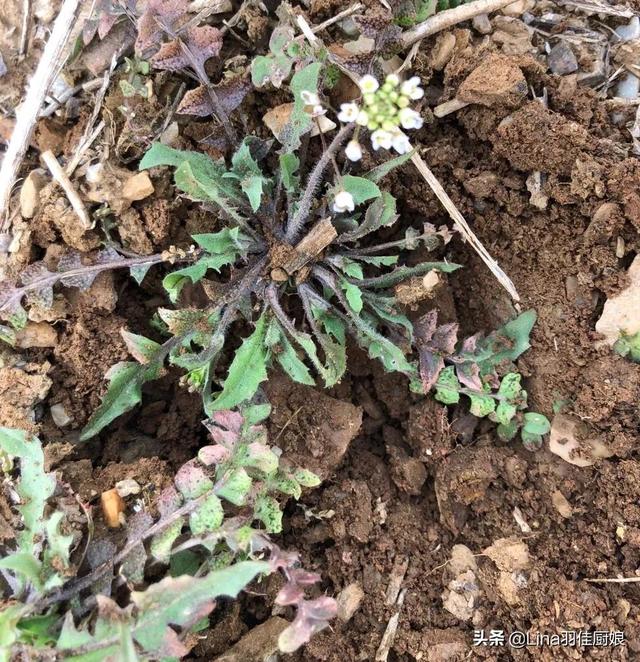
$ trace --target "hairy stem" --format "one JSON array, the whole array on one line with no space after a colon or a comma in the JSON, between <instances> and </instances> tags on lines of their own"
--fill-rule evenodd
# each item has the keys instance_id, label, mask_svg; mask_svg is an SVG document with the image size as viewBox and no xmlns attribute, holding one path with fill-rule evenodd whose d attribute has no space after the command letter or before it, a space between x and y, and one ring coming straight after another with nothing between
<instances>
[{"instance_id":1,"label":"hairy stem","mask_svg":"<svg viewBox=\"0 0 640 662\"><path fill-rule=\"evenodd\" d=\"M295 243L300 231L308 219L311 207L316 191L320 184L325 171L335 154L353 130L353 125L349 124L342 127L338 132L328 147L323 153L310 174L302 197L301 197L297 211L292 218L288 222L285 234L285 239L290 243Z\"/></svg>"},{"instance_id":2,"label":"hairy stem","mask_svg":"<svg viewBox=\"0 0 640 662\"><path fill-rule=\"evenodd\" d=\"M21 287L9 288L4 292L0 294L0 313L11 311L14 306L18 305L24 296L31 291L53 286L59 281L77 276L84 276L114 269L127 268L156 264L171 260L165 253L155 255L116 259L68 270L63 272L55 272L36 279ZM190 261L196 257L197 252L185 259ZM182 258L177 261L184 261Z\"/></svg>"}]
</instances>

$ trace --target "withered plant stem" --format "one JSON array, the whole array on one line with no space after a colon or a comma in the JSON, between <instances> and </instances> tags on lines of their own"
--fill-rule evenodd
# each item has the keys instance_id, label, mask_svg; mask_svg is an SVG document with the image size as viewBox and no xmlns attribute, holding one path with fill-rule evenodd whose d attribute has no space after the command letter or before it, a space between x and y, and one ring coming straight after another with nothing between
<instances>
[{"instance_id":1,"label":"withered plant stem","mask_svg":"<svg viewBox=\"0 0 640 662\"><path fill-rule=\"evenodd\" d=\"M353 124L347 124L340 129L332 141L322 155L309 175L305 189L296 212L289 222L286 229L285 236L285 240L292 244L297 240L300 231L307 221L316 192L321 183L324 172L336 153L353 130Z\"/></svg>"}]
</instances>

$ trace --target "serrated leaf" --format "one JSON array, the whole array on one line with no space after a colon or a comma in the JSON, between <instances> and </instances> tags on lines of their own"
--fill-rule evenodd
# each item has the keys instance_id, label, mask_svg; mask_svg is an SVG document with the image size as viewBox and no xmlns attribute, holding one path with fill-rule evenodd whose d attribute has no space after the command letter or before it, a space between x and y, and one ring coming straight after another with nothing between
<instances>
[{"instance_id":1,"label":"serrated leaf","mask_svg":"<svg viewBox=\"0 0 640 662\"><path fill-rule=\"evenodd\" d=\"M130 267L130 274L140 286L149 270L152 265L150 263L141 265Z\"/></svg>"},{"instance_id":2,"label":"serrated leaf","mask_svg":"<svg viewBox=\"0 0 640 662\"><path fill-rule=\"evenodd\" d=\"M377 185L373 182L365 178L351 175L344 175L341 179L341 187L352 196L356 206L368 200L380 197L382 193ZM393 200L392 196L387 196Z\"/></svg>"},{"instance_id":3,"label":"serrated leaf","mask_svg":"<svg viewBox=\"0 0 640 662\"><path fill-rule=\"evenodd\" d=\"M460 395L459 391L461 386L458 380L453 366L448 366L441 371L438 379L435 385L436 388L435 399L444 404L454 404L458 403L460 399Z\"/></svg>"},{"instance_id":4,"label":"serrated leaf","mask_svg":"<svg viewBox=\"0 0 640 662\"><path fill-rule=\"evenodd\" d=\"M219 84L209 86L201 85L194 89L187 91L177 109L176 113L205 117L214 114L210 90L214 92L221 106L225 112L230 113L240 106L246 96L253 89L249 76L242 74L225 78Z\"/></svg>"},{"instance_id":5,"label":"serrated leaf","mask_svg":"<svg viewBox=\"0 0 640 662\"><path fill-rule=\"evenodd\" d=\"M156 355L148 358L148 362L143 365L131 362L121 362L114 365L106 375L110 382L109 388L103 399L101 404L92 416L80 435L80 440L84 441L92 437L121 414L131 409L141 401L143 384L159 377L166 355L165 347L160 345Z\"/></svg>"},{"instance_id":6,"label":"serrated leaf","mask_svg":"<svg viewBox=\"0 0 640 662\"><path fill-rule=\"evenodd\" d=\"M44 454L39 440L35 437L30 437L22 430L0 427L0 448L3 452L20 460L20 480L15 488L20 498L20 504L17 508L23 518L24 530L16 534L19 550L28 554L35 554L34 546L35 540L43 535L44 525L43 517L46 503L48 499L54 492L56 482L54 477L44 472Z\"/></svg>"},{"instance_id":7,"label":"serrated leaf","mask_svg":"<svg viewBox=\"0 0 640 662\"><path fill-rule=\"evenodd\" d=\"M162 345L143 336L132 333L122 328L120 332L130 354L141 364L146 364L154 358Z\"/></svg>"},{"instance_id":8,"label":"serrated leaf","mask_svg":"<svg viewBox=\"0 0 640 662\"><path fill-rule=\"evenodd\" d=\"M26 581L32 584L37 590L41 590L43 585L40 576L42 565L32 554L25 552L17 552L6 556L0 560L0 568L10 570L23 576Z\"/></svg>"},{"instance_id":9,"label":"serrated leaf","mask_svg":"<svg viewBox=\"0 0 640 662\"><path fill-rule=\"evenodd\" d=\"M301 486L294 478L282 475L278 475L272 479L271 486L280 492L290 496L297 500L301 497Z\"/></svg>"},{"instance_id":10,"label":"serrated leaf","mask_svg":"<svg viewBox=\"0 0 640 662\"><path fill-rule=\"evenodd\" d=\"M165 530L153 537L150 544L150 551L153 557L163 563L168 563L170 559L172 547L176 539L180 536L184 522L184 518L180 518L165 528Z\"/></svg>"},{"instance_id":11,"label":"serrated leaf","mask_svg":"<svg viewBox=\"0 0 640 662\"><path fill-rule=\"evenodd\" d=\"M396 201L394 197L386 191L381 193L381 196L378 188L378 197L374 195L369 197L376 197L374 201L367 209L364 220L355 230L342 234L339 239L339 242L354 241L376 231L382 227L387 227L393 225L399 217L396 211ZM375 260L375 257L367 260ZM397 261L397 255L394 260Z\"/></svg>"},{"instance_id":12,"label":"serrated leaf","mask_svg":"<svg viewBox=\"0 0 640 662\"><path fill-rule=\"evenodd\" d=\"M364 177L374 182L378 182L390 172L408 161L415 154L415 150L411 151L386 161L380 165L375 167L366 173Z\"/></svg>"},{"instance_id":13,"label":"serrated leaf","mask_svg":"<svg viewBox=\"0 0 640 662\"><path fill-rule=\"evenodd\" d=\"M206 274L210 268L217 272L224 266L234 263L237 259L237 255L234 251L222 254L206 256L201 258L193 264L168 274L163 280L163 286L167 292L171 301L175 304L182 289L187 282L196 283L200 281Z\"/></svg>"},{"instance_id":14,"label":"serrated leaf","mask_svg":"<svg viewBox=\"0 0 640 662\"><path fill-rule=\"evenodd\" d=\"M311 129L313 120L309 114L305 112L305 103L300 95L302 91L317 93L319 76L322 66L318 61L306 66L294 74L291 80L290 88L295 100L293 109L287 125L281 134L279 139L283 146L283 153L292 153L300 147L300 137Z\"/></svg>"},{"instance_id":15,"label":"serrated leaf","mask_svg":"<svg viewBox=\"0 0 640 662\"><path fill-rule=\"evenodd\" d=\"M265 339L265 343L273 355L284 370L294 381L309 385L315 385L315 381L304 363L298 356L294 348L284 333L280 328L276 320L272 320L269 325Z\"/></svg>"},{"instance_id":16,"label":"serrated leaf","mask_svg":"<svg viewBox=\"0 0 640 662\"><path fill-rule=\"evenodd\" d=\"M218 410L230 409L253 397L260 383L267 379L266 364L267 356L264 341L266 329L265 313L258 320L254 331L243 343L236 353L230 367L222 391L209 406L207 413Z\"/></svg>"},{"instance_id":17,"label":"serrated leaf","mask_svg":"<svg viewBox=\"0 0 640 662\"><path fill-rule=\"evenodd\" d=\"M529 337L537 316L533 309L523 313L486 338L484 342L480 343L480 351L488 358L478 361L482 375L493 371L495 367L504 361L514 361L524 352L530 348Z\"/></svg>"},{"instance_id":18,"label":"serrated leaf","mask_svg":"<svg viewBox=\"0 0 640 662\"><path fill-rule=\"evenodd\" d=\"M361 312L363 307L362 292L360 288L343 278L339 279L340 286L343 290L346 298L352 310L357 314Z\"/></svg>"},{"instance_id":19,"label":"serrated leaf","mask_svg":"<svg viewBox=\"0 0 640 662\"><path fill-rule=\"evenodd\" d=\"M247 429L263 421L268 418L271 412L271 405L267 403L265 404L259 404L242 407L243 424Z\"/></svg>"}]
</instances>

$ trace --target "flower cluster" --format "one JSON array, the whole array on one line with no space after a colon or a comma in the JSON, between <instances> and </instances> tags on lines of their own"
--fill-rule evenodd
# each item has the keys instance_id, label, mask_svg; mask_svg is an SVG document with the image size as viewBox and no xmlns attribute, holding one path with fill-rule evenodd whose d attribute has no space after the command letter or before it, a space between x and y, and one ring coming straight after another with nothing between
<instances>
[{"instance_id":1,"label":"flower cluster","mask_svg":"<svg viewBox=\"0 0 640 662\"><path fill-rule=\"evenodd\" d=\"M354 122L359 126L366 127L371 133L371 142L374 150L392 148L401 155L411 150L409 139L402 129L420 129L423 121L419 113L409 107L412 101L422 98L424 94L417 76L402 82L397 74L389 74L381 86L376 78L370 75L366 75L360 79L359 84L363 101L362 107L356 102L343 103L337 118L344 123ZM357 137L348 143L345 153L349 160L358 161L362 156L362 150Z\"/></svg>"}]
</instances>

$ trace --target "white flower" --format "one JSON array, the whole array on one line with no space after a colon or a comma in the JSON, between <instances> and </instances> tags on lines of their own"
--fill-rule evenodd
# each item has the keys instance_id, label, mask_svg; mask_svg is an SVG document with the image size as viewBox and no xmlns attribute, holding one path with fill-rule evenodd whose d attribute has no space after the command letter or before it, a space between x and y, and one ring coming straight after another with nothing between
<instances>
[{"instance_id":1,"label":"white flower","mask_svg":"<svg viewBox=\"0 0 640 662\"><path fill-rule=\"evenodd\" d=\"M368 124L369 120L369 115L366 111L362 110L360 110L358 114L356 119L356 123L361 126L365 126Z\"/></svg>"},{"instance_id":2,"label":"white flower","mask_svg":"<svg viewBox=\"0 0 640 662\"><path fill-rule=\"evenodd\" d=\"M374 76L367 74L361 78L358 84L363 94L369 94L374 93L379 89L379 84L377 80Z\"/></svg>"},{"instance_id":3,"label":"white flower","mask_svg":"<svg viewBox=\"0 0 640 662\"><path fill-rule=\"evenodd\" d=\"M371 135L372 146L375 151L381 148L390 149L392 145L392 135L390 132L380 129L374 131Z\"/></svg>"},{"instance_id":4,"label":"white flower","mask_svg":"<svg viewBox=\"0 0 640 662\"><path fill-rule=\"evenodd\" d=\"M388 83L394 87L397 87L400 81L399 76L396 74L390 74L386 76L385 82Z\"/></svg>"},{"instance_id":5,"label":"white flower","mask_svg":"<svg viewBox=\"0 0 640 662\"><path fill-rule=\"evenodd\" d=\"M349 160L354 162L359 161L362 157L362 149L360 143L356 140L350 140L345 149L345 155Z\"/></svg>"},{"instance_id":6,"label":"white flower","mask_svg":"<svg viewBox=\"0 0 640 662\"><path fill-rule=\"evenodd\" d=\"M409 152L412 148L408 136L403 132L399 129L392 132L392 143L393 149L400 154L404 154Z\"/></svg>"},{"instance_id":7,"label":"white flower","mask_svg":"<svg viewBox=\"0 0 640 662\"><path fill-rule=\"evenodd\" d=\"M421 128L423 124L423 120L419 113L414 110L410 108L403 108L399 111L398 116L401 124L404 129L417 129Z\"/></svg>"},{"instance_id":8,"label":"white flower","mask_svg":"<svg viewBox=\"0 0 640 662\"><path fill-rule=\"evenodd\" d=\"M424 90L419 86L421 81L419 77L415 76L403 82L401 88L401 94L406 96L413 100L418 100L424 96Z\"/></svg>"},{"instance_id":9,"label":"white flower","mask_svg":"<svg viewBox=\"0 0 640 662\"><path fill-rule=\"evenodd\" d=\"M353 122L357 120L360 110L358 105L354 103L342 103L340 109L338 116L339 121L346 123Z\"/></svg>"},{"instance_id":10,"label":"white flower","mask_svg":"<svg viewBox=\"0 0 640 662\"><path fill-rule=\"evenodd\" d=\"M301 90L300 95L302 100L306 106L313 106L321 104L320 99L317 93L307 90Z\"/></svg>"},{"instance_id":11,"label":"white flower","mask_svg":"<svg viewBox=\"0 0 640 662\"><path fill-rule=\"evenodd\" d=\"M347 211L354 211L355 205L352 195L348 192L344 190L340 190L336 195L334 199L333 208L334 212L341 213Z\"/></svg>"},{"instance_id":12,"label":"white flower","mask_svg":"<svg viewBox=\"0 0 640 662\"><path fill-rule=\"evenodd\" d=\"M311 117L318 117L323 115L326 114L327 110L321 105L314 105L311 109L310 113Z\"/></svg>"}]
</instances>

